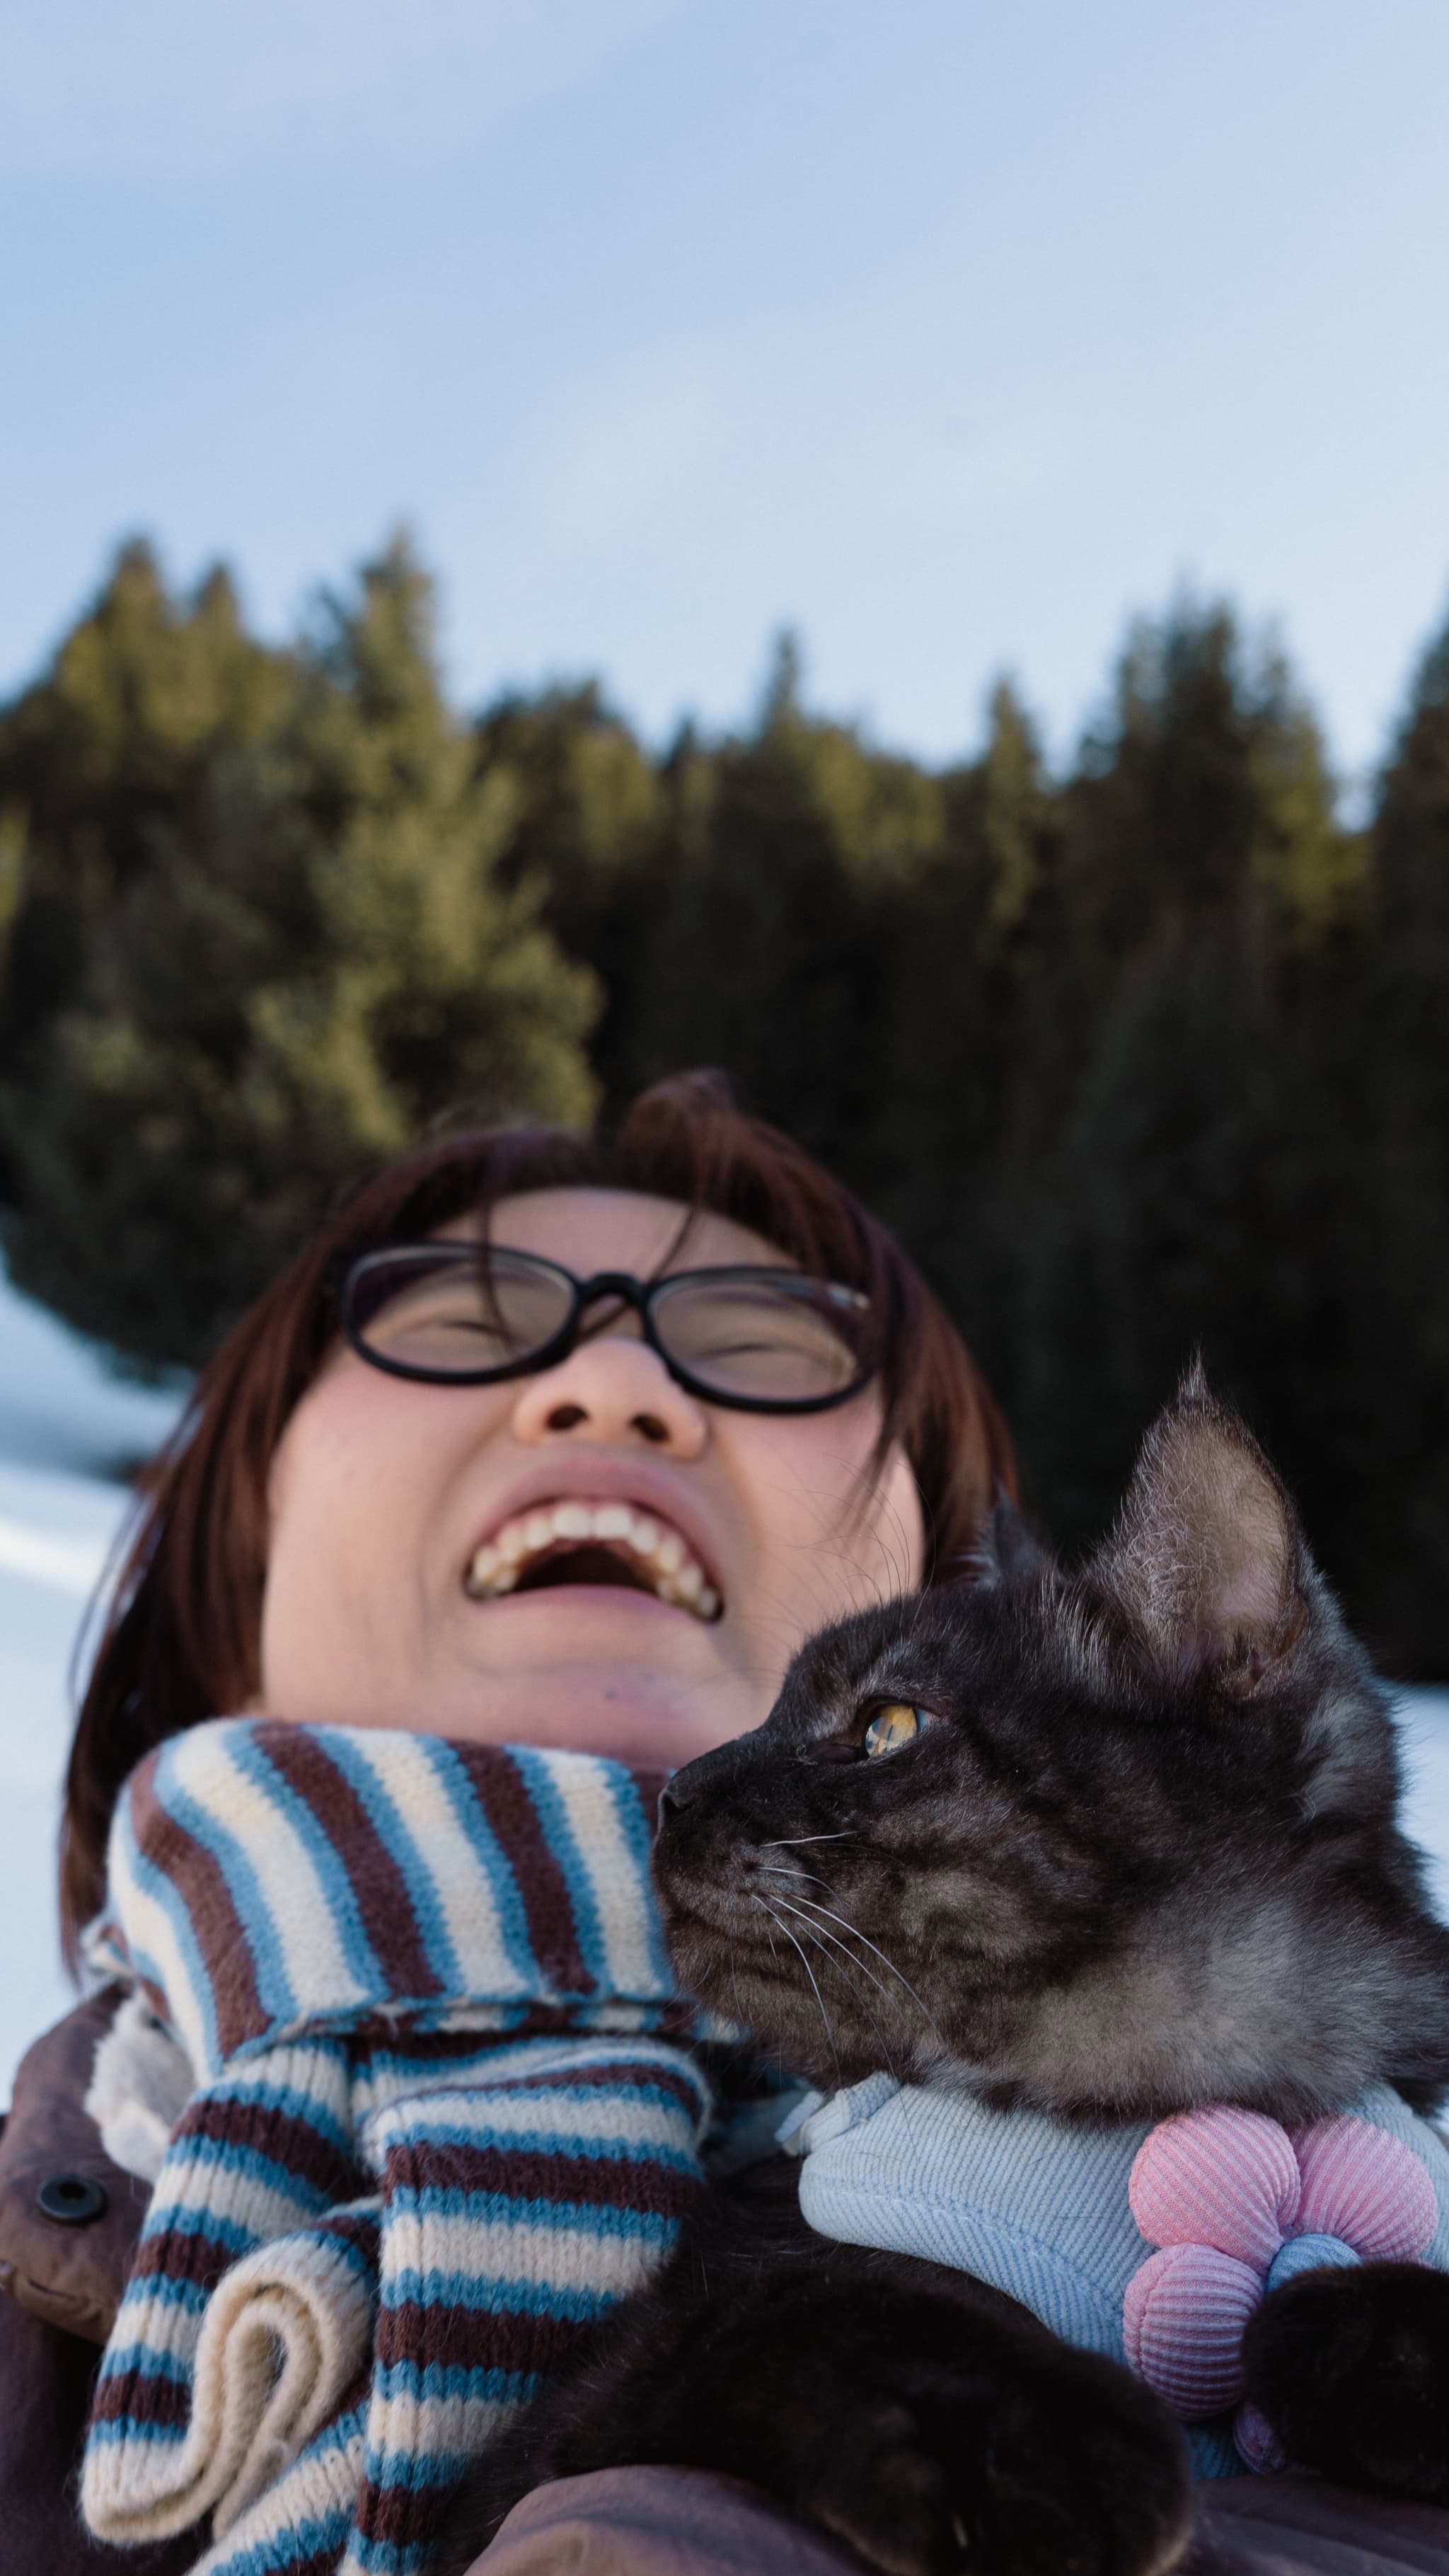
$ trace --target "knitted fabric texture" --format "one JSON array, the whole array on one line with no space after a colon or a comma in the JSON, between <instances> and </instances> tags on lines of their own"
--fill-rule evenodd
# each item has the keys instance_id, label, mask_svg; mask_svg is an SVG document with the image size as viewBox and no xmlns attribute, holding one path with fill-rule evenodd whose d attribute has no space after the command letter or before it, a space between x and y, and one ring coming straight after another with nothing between
<instances>
[{"instance_id":1,"label":"knitted fabric texture","mask_svg":"<svg viewBox=\"0 0 1449 2576\"><path fill-rule=\"evenodd\" d=\"M1357 2260L1402 2245L1404 2256L1449 2271L1449 2148L1385 2085L1368 2089L1349 2116L1290 2134L1256 2115L1216 2110L1150 2124L1072 2128L1037 2112L997 2112L966 2095L901 2085L882 2072L829 2098L812 2097L786 2120L781 2139L803 2157L799 2204L808 2223L829 2237L911 2253L964 2270L1015 2298L1066 2339L1142 2370L1188 2422L1188 2447L1197 2476L1231 2475L1275 2464L1268 2427L1237 2406L1242 2328L1265 2288L1311 2262ZM1237 2250L1252 2244L1251 2268Z\"/></svg>"},{"instance_id":2,"label":"knitted fabric texture","mask_svg":"<svg viewBox=\"0 0 1449 2576\"><path fill-rule=\"evenodd\" d=\"M132 1982L185 2047L200 2080L169 2145L97 2385L82 2471L82 2513L99 2539L133 2545L197 2528L197 2576L410 2575L423 2566L446 2494L501 2421L565 2362L585 2329L664 2259L700 2180L699 2145L711 2112L705 2077L682 2044L703 2028L676 1991L660 1935L648 1870L656 1781L593 1755L462 1745L410 1734L225 1719L172 1738L133 1774L112 1829L107 1909L89 1945L95 1964Z\"/></svg>"},{"instance_id":3,"label":"knitted fabric texture","mask_svg":"<svg viewBox=\"0 0 1449 2576\"><path fill-rule=\"evenodd\" d=\"M1245 2326L1267 2291L1309 2269L1425 2259L1440 2225L1439 2203L1426 2166L1403 2139L1363 2118L1342 2116L1287 2131L1269 2117L1225 2106L1179 2114L1153 2128L1136 2154L1129 2179L1129 2207L1144 2238L1158 2249L1129 2280L1122 2305L1127 2362L1186 2420L1206 2419L1236 2405L1235 2446L1255 2471L1284 2467L1288 2459L1262 2412L1241 2398L1241 2351Z\"/></svg>"}]
</instances>

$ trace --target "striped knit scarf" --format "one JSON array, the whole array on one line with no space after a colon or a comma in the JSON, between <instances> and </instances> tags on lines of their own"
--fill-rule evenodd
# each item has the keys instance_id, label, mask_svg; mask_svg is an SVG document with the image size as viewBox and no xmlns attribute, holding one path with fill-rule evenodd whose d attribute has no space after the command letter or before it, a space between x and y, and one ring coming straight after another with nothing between
<instances>
[{"instance_id":1,"label":"striped knit scarf","mask_svg":"<svg viewBox=\"0 0 1449 2576\"><path fill-rule=\"evenodd\" d=\"M108 1901L92 1956L138 1988L187 2049L200 2081L167 2152L98 2382L84 2460L81 2509L99 2539L138 2544L197 2528L197 2575L409 2576L423 2567L446 2494L501 2421L559 2368L590 2324L659 2265L701 2177L697 2149L711 2109L703 2076L679 2041L700 2030L676 1992L660 1938L648 1873L655 1781L592 1755L463 1745L411 1734L225 1719L171 1739L132 1775L112 1832Z\"/></svg>"}]
</instances>

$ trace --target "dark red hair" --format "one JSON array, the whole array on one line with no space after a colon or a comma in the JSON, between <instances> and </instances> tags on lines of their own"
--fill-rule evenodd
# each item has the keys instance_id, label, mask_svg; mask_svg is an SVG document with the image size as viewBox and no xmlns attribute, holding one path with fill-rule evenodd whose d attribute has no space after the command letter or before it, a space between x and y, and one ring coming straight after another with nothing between
<instances>
[{"instance_id":1,"label":"dark red hair","mask_svg":"<svg viewBox=\"0 0 1449 2576\"><path fill-rule=\"evenodd\" d=\"M928 1583L958 1569L998 1488L1016 1493L1015 1460L1002 1418L960 1338L895 1238L787 1136L738 1110L720 1076L675 1076L641 1095L612 1136L527 1127L456 1133L391 1164L354 1195L259 1299L200 1375L182 1424L145 1481L143 1505L84 1694L71 1755L62 1836L62 1927L68 1953L103 1896L105 1845L118 1790L133 1766L156 1741L214 1714L239 1709L257 1694L261 1601L267 1560L269 1469L287 1420L328 1352L336 1331L335 1282L361 1251L422 1237L513 1192L563 1186L603 1186L659 1196L734 1219L808 1271L867 1291L880 1324L881 1457L898 1440L913 1467L927 1521Z\"/></svg>"}]
</instances>

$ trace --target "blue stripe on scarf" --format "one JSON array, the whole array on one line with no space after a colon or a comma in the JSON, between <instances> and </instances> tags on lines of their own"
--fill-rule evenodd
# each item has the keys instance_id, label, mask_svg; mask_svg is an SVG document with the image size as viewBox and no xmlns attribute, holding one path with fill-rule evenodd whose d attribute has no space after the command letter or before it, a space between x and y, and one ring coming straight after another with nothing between
<instances>
[{"instance_id":1,"label":"blue stripe on scarf","mask_svg":"<svg viewBox=\"0 0 1449 2576\"><path fill-rule=\"evenodd\" d=\"M462 1982L460 1965L449 1935L433 1872L362 1749L353 1744L349 1730L335 1729L319 1748L351 1787L404 1881L427 1962L444 1995L457 1993Z\"/></svg>"},{"instance_id":2,"label":"blue stripe on scarf","mask_svg":"<svg viewBox=\"0 0 1449 2576\"><path fill-rule=\"evenodd\" d=\"M150 2245L167 2236L202 2242L230 2255L233 2260L241 2259L261 2240L253 2230L209 2211L178 2207L154 2197L139 2240L137 2262L141 2268ZM140 2278L139 2267L128 2287L127 2296ZM170 2276L151 2276L168 2280Z\"/></svg>"},{"instance_id":3,"label":"blue stripe on scarf","mask_svg":"<svg viewBox=\"0 0 1449 2576\"><path fill-rule=\"evenodd\" d=\"M143 2378L165 2380L174 2385L186 2386L190 2385L190 2366L183 2357L153 2349L141 2343L134 2343L107 2354L107 2367L112 2372L124 2370Z\"/></svg>"},{"instance_id":4,"label":"blue stripe on scarf","mask_svg":"<svg viewBox=\"0 0 1449 2576\"><path fill-rule=\"evenodd\" d=\"M244 1846L214 1812L189 1795L163 1761L152 1776L156 1798L171 1818L217 1863L246 1936L260 2002L272 2022L281 2027L296 2018L297 2003L284 1960L282 1948L254 1870ZM270 1765L264 1772L251 1741L243 1736L232 1747L241 1767L255 1777L266 1795L271 1793Z\"/></svg>"},{"instance_id":5,"label":"blue stripe on scarf","mask_svg":"<svg viewBox=\"0 0 1449 2576\"><path fill-rule=\"evenodd\" d=\"M122 1802L112 1829L125 1863L139 1890L156 1904L169 1924L183 1959L191 1991L201 2006L207 2060L214 2066L222 2058L214 2002L205 1962L185 1901L168 1873L155 1865L136 1843L129 1806ZM164 1995L168 1981L157 1959L139 1944L132 1951L135 1973Z\"/></svg>"},{"instance_id":6,"label":"blue stripe on scarf","mask_svg":"<svg viewBox=\"0 0 1449 2576\"><path fill-rule=\"evenodd\" d=\"M141 2441L149 2446L168 2445L174 2447L183 2442L186 2436L184 2427L159 2425L129 2418L116 2421L92 2421L87 2432L87 2448L93 2443L106 2447L113 2447L124 2442Z\"/></svg>"},{"instance_id":7,"label":"blue stripe on scarf","mask_svg":"<svg viewBox=\"0 0 1449 2576\"><path fill-rule=\"evenodd\" d=\"M423 2270L400 2269L390 2274L382 2304L400 2308L416 2302L448 2308L587 2324L595 2321L617 2302L618 2292L611 2288L582 2288L518 2277L496 2277L427 2268Z\"/></svg>"},{"instance_id":8,"label":"blue stripe on scarf","mask_svg":"<svg viewBox=\"0 0 1449 2576\"><path fill-rule=\"evenodd\" d=\"M628 1850L637 1870L648 1880L652 1864L653 1820L647 1817L640 1797L631 1780L610 1778L609 1792ZM662 1921L656 1909L649 1910L648 1929L651 1964L656 1990L661 1994L668 1994L674 1986L674 1972L664 1943Z\"/></svg>"},{"instance_id":9,"label":"blue stripe on scarf","mask_svg":"<svg viewBox=\"0 0 1449 2576\"><path fill-rule=\"evenodd\" d=\"M598 2240L621 2237L661 2243L678 2229L675 2217L629 2209L614 2203L602 2205L516 2196L497 2190L468 2191L455 2187L430 2186L419 2189L395 2185L389 2195L389 2211L420 2219L437 2218L487 2220L507 2226L529 2225L554 2234Z\"/></svg>"},{"instance_id":10,"label":"blue stripe on scarf","mask_svg":"<svg viewBox=\"0 0 1449 2576\"><path fill-rule=\"evenodd\" d=\"M406 2361L379 2367L374 2385L388 2402L456 2402L516 2405L536 2395L546 2383L541 2373L431 2362L423 2365ZM419 2471L432 2472L436 2483L456 2476L461 2458L442 2450L417 2455L407 2454L409 2482L419 2483ZM388 2465L404 2456L394 2448L375 2455Z\"/></svg>"},{"instance_id":11,"label":"blue stripe on scarf","mask_svg":"<svg viewBox=\"0 0 1449 2576\"><path fill-rule=\"evenodd\" d=\"M382 1979L381 1966L372 1947L344 1863L308 1801L253 1741L244 1738L235 1746L242 1766L263 1792L288 1817L308 1853L322 1885L349 1969L363 1991L375 1989Z\"/></svg>"},{"instance_id":12,"label":"blue stripe on scarf","mask_svg":"<svg viewBox=\"0 0 1449 2576\"><path fill-rule=\"evenodd\" d=\"M526 2130L474 2120L455 2123L440 2119L430 2126L430 2138L440 2144L474 2152L495 2152L501 2155L529 2153L602 2163L657 2164L671 2170L694 2171L698 2163L692 2152L674 2149L665 2141L579 2135L555 2125ZM681 2109L676 2100L669 2106L679 2118ZM545 2099L550 2110L554 2098L551 2092ZM393 2190L393 2206L398 2205L398 2192Z\"/></svg>"},{"instance_id":13,"label":"blue stripe on scarf","mask_svg":"<svg viewBox=\"0 0 1449 2576\"><path fill-rule=\"evenodd\" d=\"M231 2177L245 2176L293 2203L298 2217L332 2207L324 2187L244 2140L216 2138L193 2133L186 2139L187 2161L193 2172L209 2168ZM186 2227L190 2212L165 2210L164 2224L167 2229Z\"/></svg>"},{"instance_id":14,"label":"blue stripe on scarf","mask_svg":"<svg viewBox=\"0 0 1449 2576\"><path fill-rule=\"evenodd\" d=\"M128 2301L179 2309L190 2315L199 2315L208 2303L211 2289L196 2282L137 2269L133 2272L117 2314L119 2319L126 2314ZM110 2366L108 2358L102 2365L102 2377ZM241 2250L251 2250L249 2244Z\"/></svg>"},{"instance_id":15,"label":"blue stripe on scarf","mask_svg":"<svg viewBox=\"0 0 1449 2576\"><path fill-rule=\"evenodd\" d=\"M393 2576L424 2576L434 2556L434 2543L430 2540L399 2547L387 2541L375 2541L356 2535L351 2542L351 2563L366 2576Z\"/></svg>"},{"instance_id":16,"label":"blue stripe on scarf","mask_svg":"<svg viewBox=\"0 0 1449 2576\"><path fill-rule=\"evenodd\" d=\"M284 2576L299 2576L311 2564L332 2565L345 2542L353 2510L350 2502L323 2517L308 2518L289 2526L285 2533L262 2540L223 2561L217 2576L233 2576ZM359 2418L350 2419L354 2435L361 2425Z\"/></svg>"},{"instance_id":17,"label":"blue stripe on scarf","mask_svg":"<svg viewBox=\"0 0 1449 2576\"><path fill-rule=\"evenodd\" d=\"M353 2142L346 2128L327 2107L294 2085L276 2083L248 2073L244 2066L221 2077L208 2088L209 2098L219 2102L232 2102L289 2119L311 2130L316 2136L345 2156L353 2153Z\"/></svg>"},{"instance_id":18,"label":"blue stripe on scarf","mask_svg":"<svg viewBox=\"0 0 1449 2576\"><path fill-rule=\"evenodd\" d=\"M497 1913L509 1965L522 1985L529 1986L537 1973L529 1936L527 1913L514 1870L493 1829L466 1768L454 1749L442 1738L426 1738L423 1747L430 1766L446 1794L466 1838L479 1852Z\"/></svg>"},{"instance_id":19,"label":"blue stripe on scarf","mask_svg":"<svg viewBox=\"0 0 1449 2576\"><path fill-rule=\"evenodd\" d=\"M579 1952L595 1989L608 1992L609 1974L606 1948L593 1877L578 1846L564 1803L546 1760L534 1747L509 1747L510 1754L525 1783L547 1843L564 1876L578 1938Z\"/></svg>"}]
</instances>

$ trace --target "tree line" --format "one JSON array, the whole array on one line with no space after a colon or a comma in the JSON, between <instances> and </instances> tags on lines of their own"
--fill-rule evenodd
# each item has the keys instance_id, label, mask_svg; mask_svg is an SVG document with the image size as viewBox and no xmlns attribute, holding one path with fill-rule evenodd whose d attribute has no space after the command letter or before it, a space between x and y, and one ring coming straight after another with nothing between
<instances>
[{"instance_id":1,"label":"tree line","mask_svg":"<svg viewBox=\"0 0 1449 2576\"><path fill-rule=\"evenodd\" d=\"M1080 1545L1109 1517L1141 1428L1195 1345L1256 1425L1300 1498L1311 1542L1376 1651L1395 1672L1449 1675L1449 633L1424 656L1364 829L1342 827L1321 736L1283 658L1251 647L1223 607L1184 607L1129 632L1105 709L1066 775L1053 775L1014 689L997 687L979 756L935 769L807 709L788 645L750 726L649 751L596 686L508 696L471 718L450 706L438 672L431 582L400 540L281 647L250 634L224 571L180 596L142 543L128 546L41 676L0 711L0 1207L12 1276L139 1368L196 1363L353 1178L448 1114L585 1119L680 1064L726 1067L746 1104L798 1134L900 1230L979 1354L1021 1442L1032 1508L1057 1540Z\"/></svg>"}]
</instances>

